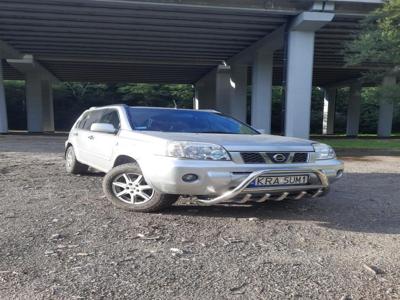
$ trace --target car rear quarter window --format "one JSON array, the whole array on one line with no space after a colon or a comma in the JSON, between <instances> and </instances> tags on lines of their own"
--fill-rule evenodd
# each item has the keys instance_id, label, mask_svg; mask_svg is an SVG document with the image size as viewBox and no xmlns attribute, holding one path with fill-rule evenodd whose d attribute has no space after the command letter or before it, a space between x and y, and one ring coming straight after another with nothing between
<instances>
[{"instance_id":1,"label":"car rear quarter window","mask_svg":"<svg viewBox=\"0 0 400 300\"><path fill-rule=\"evenodd\" d=\"M79 121L77 123L75 127L75 128L80 129L82 129L84 125L89 113L87 112L85 113L81 116Z\"/></svg>"}]
</instances>

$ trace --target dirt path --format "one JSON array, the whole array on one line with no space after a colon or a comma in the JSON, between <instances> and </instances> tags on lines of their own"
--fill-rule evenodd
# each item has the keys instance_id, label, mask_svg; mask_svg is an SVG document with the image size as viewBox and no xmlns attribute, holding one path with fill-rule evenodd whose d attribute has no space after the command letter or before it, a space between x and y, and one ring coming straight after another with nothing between
<instances>
[{"instance_id":1,"label":"dirt path","mask_svg":"<svg viewBox=\"0 0 400 300\"><path fill-rule=\"evenodd\" d=\"M65 173L63 165L63 137L15 136L0 136L0 299L106 299L115 298L138 299L262 299L270 298L337 299L400 299L400 157L367 157L346 158L346 174L343 180L336 184L329 195L324 199L265 203L261 206L225 206L205 207L181 202L163 214L143 214L127 212L113 208L103 196L100 175L84 176L70 176Z\"/></svg>"}]
</instances>

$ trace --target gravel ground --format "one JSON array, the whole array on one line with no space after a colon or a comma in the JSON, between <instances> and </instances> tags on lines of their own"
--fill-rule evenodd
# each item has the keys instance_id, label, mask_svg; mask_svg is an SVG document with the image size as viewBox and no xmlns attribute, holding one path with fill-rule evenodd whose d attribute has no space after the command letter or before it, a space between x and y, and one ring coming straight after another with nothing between
<instances>
[{"instance_id":1,"label":"gravel ground","mask_svg":"<svg viewBox=\"0 0 400 300\"><path fill-rule=\"evenodd\" d=\"M400 299L400 157L380 156L345 157L347 172L343 180L334 185L330 194L323 199L265 203L257 206L222 206L206 207L188 203L180 203L162 214L139 214L116 209L104 198L101 188L102 174L83 176L68 176L64 170L62 153L64 137L7 135L0 138L0 299L105 299L116 298L139 299L279 299L286 298L325 299Z\"/></svg>"}]
</instances>

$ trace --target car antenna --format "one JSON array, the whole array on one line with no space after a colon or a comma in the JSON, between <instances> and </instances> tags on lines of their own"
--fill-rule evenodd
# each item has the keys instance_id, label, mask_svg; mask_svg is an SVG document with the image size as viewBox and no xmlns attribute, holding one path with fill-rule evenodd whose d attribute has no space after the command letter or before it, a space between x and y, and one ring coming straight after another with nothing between
<instances>
[{"instance_id":1,"label":"car antenna","mask_svg":"<svg viewBox=\"0 0 400 300\"><path fill-rule=\"evenodd\" d=\"M175 100L173 100L175 110L176 109L178 109L178 106Z\"/></svg>"}]
</instances>

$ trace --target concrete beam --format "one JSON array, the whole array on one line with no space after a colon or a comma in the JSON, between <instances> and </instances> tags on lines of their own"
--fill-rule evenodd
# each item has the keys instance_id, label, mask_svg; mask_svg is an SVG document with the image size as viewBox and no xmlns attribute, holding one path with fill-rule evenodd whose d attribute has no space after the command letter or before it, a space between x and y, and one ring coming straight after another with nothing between
<instances>
[{"instance_id":1,"label":"concrete beam","mask_svg":"<svg viewBox=\"0 0 400 300\"><path fill-rule=\"evenodd\" d=\"M381 98L380 101L379 113L378 126L378 137L390 137L392 132L393 114L394 109L394 105L393 101L389 99ZM396 76L387 76L383 79L382 86L384 87L388 87L396 85Z\"/></svg>"},{"instance_id":2,"label":"concrete beam","mask_svg":"<svg viewBox=\"0 0 400 300\"><path fill-rule=\"evenodd\" d=\"M34 59L32 55L25 55L20 59L7 59L7 62L13 67L19 71L24 74L33 73L34 73L41 78L43 79L41 80L46 80L50 81L54 83L58 83L59 79L49 71L45 68L38 62Z\"/></svg>"},{"instance_id":3,"label":"concrete beam","mask_svg":"<svg viewBox=\"0 0 400 300\"><path fill-rule=\"evenodd\" d=\"M303 12L296 17L292 23L290 29L293 31L312 31L314 32L333 20L335 14L333 13L321 12Z\"/></svg>"},{"instance_id":4,"label":"concrete beam","mask_svg":"<svg viewBox=\"0 0 400 300\"><path fill-rule=\"evenodd\" d=\"M339 88L351 86L352 84L360 81L360 78L354 78L352 79L346 80L333 83L326 86L325 87L326 89Z\"/></svg>"},{"instance_id":5,"label":"concrete beam","mask_svg":"<svg viewBox=\"0 0 400 300\"><path fill-rule=\"evenodd\" d=\"M22 57L24 55L7 43L1 40L0 41L0 58L6 59L11 58L13 58L17 59Z\"/></svg>"},{"instance_id":6,"label":"concrete beam","mask_svg":"<svg viewBox=\"0 0 400 300\"><path fill-rule=\"evenodd\" d=\"M283 47L284 42L285 24L251 45L234 56L227 61L228 64L250 64L253 62L253 58L257 55L257 52L272 52L279 49Z\"/></svg>"}]
</instances>

